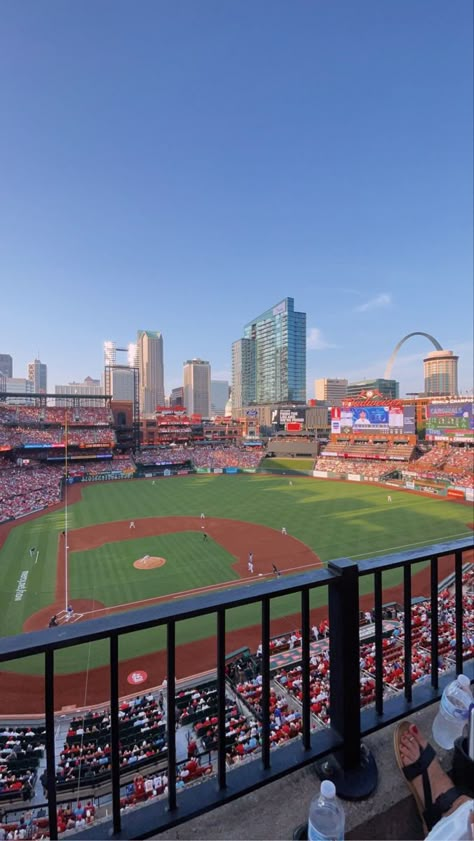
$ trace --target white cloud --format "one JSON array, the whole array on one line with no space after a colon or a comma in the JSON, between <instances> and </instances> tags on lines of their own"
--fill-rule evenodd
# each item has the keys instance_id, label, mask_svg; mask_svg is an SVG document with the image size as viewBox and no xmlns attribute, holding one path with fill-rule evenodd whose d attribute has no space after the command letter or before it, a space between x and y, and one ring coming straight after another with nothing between
<instances>
[{"instance_id":1,"label":"white cloud","mask_svg":"<svg viewBox=\"0 0 474 841\"><path fill-rule=\"evenodd\" d=\"M322 350L336 347L336 345L329 343L324 337L321 330L316 327L309 328L307 335L307 350Z\"/></svg>"},{"instance_id":2,"label":"white cloud","mask_svg":"<svg viewBox=\"0 0 474 841\"><path fill-rule=\"evenodd\" d=\"M370 299L364 303L357 306L354 309L355 312L365 312L377 309L390 307L392 304L392 299L391 294L387 293L382 293Z\"/></svg>"}]
</instances>

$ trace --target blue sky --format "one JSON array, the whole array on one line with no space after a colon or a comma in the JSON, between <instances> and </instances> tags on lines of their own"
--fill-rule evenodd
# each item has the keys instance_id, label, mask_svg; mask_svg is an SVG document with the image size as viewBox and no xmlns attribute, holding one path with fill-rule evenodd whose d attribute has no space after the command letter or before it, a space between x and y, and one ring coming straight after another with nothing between
<instances>
[{"instance_id":1,"label":"blue sky","mask_svg":"<svg viewBox=\"0 0 474 841\"><path fill-rule=\"evenodd\" d=\"M243 324L288 294L308 316L308 397L313 396L312 380L320 376L381 377L393 347L405 333L423 330L460 354L460 387L472 387L473 180L472 175L472 0L285 0L168 0L86 3L27 0L3 5L0 32L1 181L0 224L1 314L0 351L13 354L15 376L26 376L26 363L38 353L49 369L49 385L101 374L103 340L132 341L138 328L161 330L164 336L166 390L182 383L182 361L198 355L211 361L214 378L230 375L230 343L242 335ZM432 347L419 336L403 347L393 371L404 392L423 389L421 357Z\"/></svg>"}]
</instances>

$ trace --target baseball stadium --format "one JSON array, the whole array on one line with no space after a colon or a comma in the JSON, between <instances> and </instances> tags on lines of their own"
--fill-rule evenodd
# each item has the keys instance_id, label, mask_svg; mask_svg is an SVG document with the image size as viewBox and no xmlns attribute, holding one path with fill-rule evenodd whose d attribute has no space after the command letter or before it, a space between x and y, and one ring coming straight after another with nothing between
<instances>
[{"instance_id":1,"label":"baseball stadium","mask_svg":"<svg viewBox=\"0 0 474 841\"><path fill-rule=\"evenodd\" d=\"M8 753L8 726L0 736L4 766L0 800L14 824L22 803L37 805L48 792L47 817L35 826L51 837L64 831L107 832L107 796L115 812L153 803L160 811L152 826L172 825L165 809L189 801L189 815L206 784L218 785L237 767L251 768L298 745L307 751L300 765L321 754L318 739L332 733L331 720L346 737L361 709L373 717L393 708L395 715L429 686L433 701L450 672L471 669L474 655L473 458L473 410L469 401L383 401L376 395L363 395L332 411L324 444L310 427L310 409L282 409L272 435L264 437L255 419L203 421L180 410L157 409L155 421L143 426L138 447L132 420L108 399L98 407L70 406L0 404L0 716L16 725L18 750ZM350 648L358 666L355 679L348 669L329 668ZM337 687L360 698L351 713L336 694ZM90 804L77 819L70 805L80 799Z\"/></svg>"}]
</instances>

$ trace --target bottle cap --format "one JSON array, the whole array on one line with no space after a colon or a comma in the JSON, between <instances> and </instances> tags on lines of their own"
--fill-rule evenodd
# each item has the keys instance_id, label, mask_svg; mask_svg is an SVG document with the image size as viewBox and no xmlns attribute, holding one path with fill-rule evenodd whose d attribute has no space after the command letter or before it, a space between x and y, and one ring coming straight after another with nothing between
<instances>
[{"instance_id":1,"label":"bottle cap","mask_svg":"<svg viewBox=\"0 0 474 841\"><path fill-rule=\"evenodd\" d=\"M470 680L468 676L463 674L461 674L457 677L457 681L460 686L464 689L470 689Z\"/></svg>"},{"instance_id":2,"label":"bottle cap","mask_svg":"<svg viewBox=\"0 0 474 841\"><path fill-rule=\"evenodd\" d=\"M328 799L333 799L336 795L336 790L335 786L333 782L329 780L322 780L320 791L322 796Z\"/></svg>"}]
</instances>

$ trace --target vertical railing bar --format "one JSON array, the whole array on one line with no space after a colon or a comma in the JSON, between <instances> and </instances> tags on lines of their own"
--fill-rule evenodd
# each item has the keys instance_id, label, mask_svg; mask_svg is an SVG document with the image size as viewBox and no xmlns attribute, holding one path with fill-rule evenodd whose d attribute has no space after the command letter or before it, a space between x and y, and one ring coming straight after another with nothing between
<instances>
[{"instance_id":1,"label":"vertical railing bar","mask_svg":"<svg viewBox=\"0 0 474 841\"><path fill-rule=\"evenodd\" d=\"M462 582L462 550L455 551L455 594L456 634L456 675L462 674L463 669L463 605Z\"/></svg>"},{"instance_id":2,"label":"vertical railing bar","mask_svg":"<svg viewBox=\"0 0 474 841\"><path fill-rule=\"evenodd\" d=\"M382 572L378 569L374 575L374 613L375 635L375 675L376 685L375 690L377 714L382 715L384 706L383 701L383 659L382 636Z\"/></svg>"},{"instance_id":3,"label":"vertical railing bar","mask_svg":"<svg viewBox=\"0 0 474 841\"><path fill-rule=\"evenodd\" d=\"M225 654L226 650L225 641L225 609L219 609L217 613L217 662L218 716L218 783L220 789L226 789L226 732L225 709L226 691Z\"/></svg>"},{"instance_id":4,"label":"vertical railing bar","mask_svg":"<svg viewBox=\"0 0 474 841\"><path fill-rule=\"evenodd\" d=\"M176 717L175 702L176 692L175 683L176 679L175 674L175 633L176 629L174 619L167 622L167 726L168 748L168 806L170 811L176 810Z\"/></svg>"},{"instance_id":5,"label":"vertical railing bar","mask_svg":"<svg viewBox=\"0 0 474 841\"><path fill-rule=\"evenodd\" d=\"M412 701L412 627L411 594L411 566L407 563L404 567L404 633L405 637L404 642L404 667L405 697L408 701Z\"/></svg>"},{"instance_id":6,"label":"vertical railing bar","mask_svg":"<svg viewBox=\"0 0 474 841\"><path fill-rule=\"evenodd\" d=\"M431 580L431 660L431 683L434 689L438 689L439 685L439 665L438 667L439 655L438 650L439 642L438 638L439 634L438 599L439 594L438 587L438 557L436 556L431 558L430 566Z\"/></svg>"},{"instance_id":7,"label":"vertical railing bar","mask_svg":"<svg viewBox=\"0 0 474 841\"><path fill-rule=\"evenodd\" d=\"M48 803L49 837L54 841L58 838L57 819L56 782L55 739L54 694L54 649L49 649L45 651L45 715L46 737L46 760Z\"/></svg>"},{"instance_id":8,"label":"vertical railing bar","mask_svg":"<svg viewBox=\"0 0 474 841\"><path fill-rule=\"evenodd\" d=\"M264 769L269 769L270 765L270 601L269 597L263 597L262 602L262 615L261 619L262 625L262 761Z\"/></svg>"},{"instance_id":9,"label":"vertical railing bar","mask_svg":"<svg viewBox=\"0 0 474 841\"><path fill-rule=\"evenodd\" d=\"M310 625L310 597L309 588L304 588L301 593L302 640L302 715L303 745L305 750L310 749L311 745L310 718L311 714L310 697L310 636L311 632Z\"/></svg>"},{"instance_id":10,"label":"vertical railing bar","mask_svg":"<svg viewBox=\"0 0 474 841\"><path fill-rule=\"evenodd\" d=\"M121 831L120 796L120 748L119 725L119 677L118 654L118 634L113 634L110 638L110 708L111 730L111 755L112 777L112 802L113 830L116 835Z\"/></svg>"}]
</instances>

